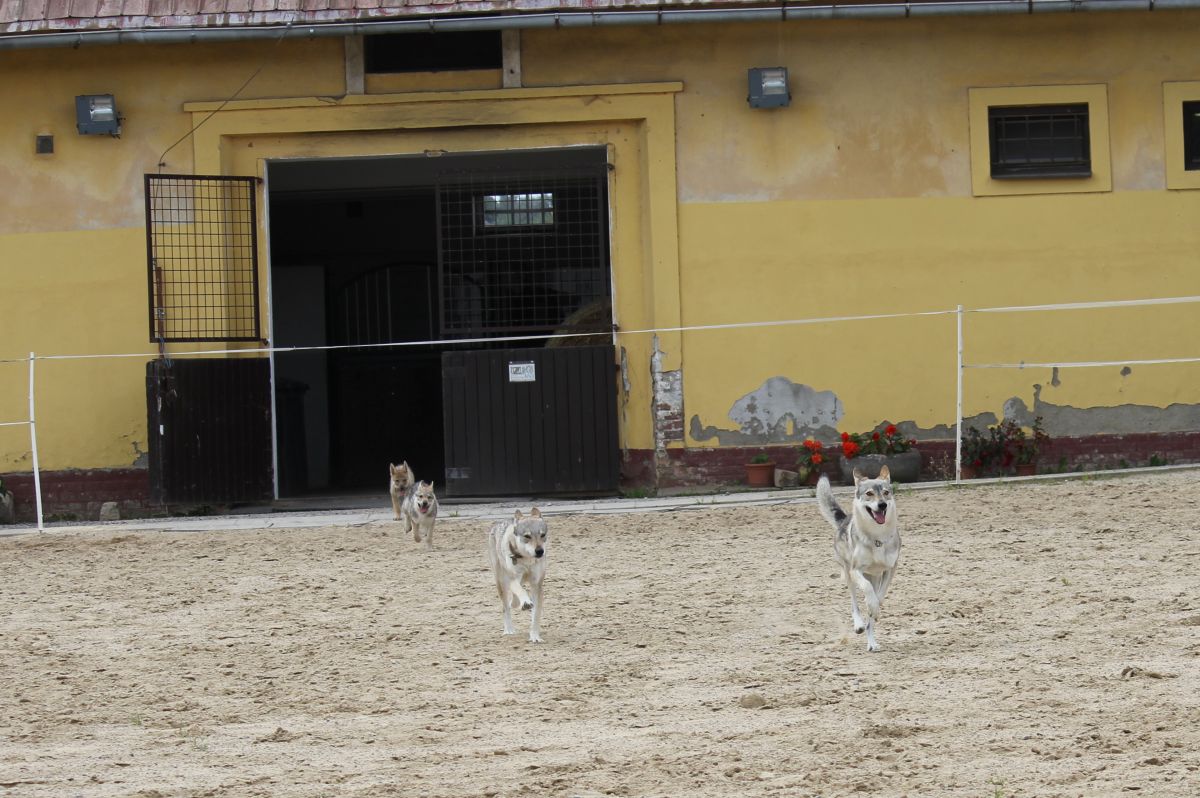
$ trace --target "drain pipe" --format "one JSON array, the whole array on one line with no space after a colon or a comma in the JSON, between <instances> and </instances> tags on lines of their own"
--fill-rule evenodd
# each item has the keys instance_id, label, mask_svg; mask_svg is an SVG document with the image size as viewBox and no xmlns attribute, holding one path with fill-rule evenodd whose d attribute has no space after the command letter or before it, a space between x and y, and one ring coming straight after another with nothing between
<instances>
[{"instance_id":1,"label":"drain pipe","mask_svg":"<svg viewBox=\"0 0 1200 798\"><path fill-rule=\"evenodd\" d=\"M706 23L914 18L948 16L1007 15L1066 12L1200 9L1200 0L992 0L988 1L952 0L945 2L920 2L830 5L731 9L666 8L650 11L577 11L472 17L455 17L319 23L292 21L293 29L285 34L287 38L339 37L391 33L532 29L652 25L679 23ZM255 26L67 31L0 35L0 50L30 48L77 47L86 44L179 44L209 42L235 42L279 38L285 19L280 24Z\"/></svg>"}]
</instances>

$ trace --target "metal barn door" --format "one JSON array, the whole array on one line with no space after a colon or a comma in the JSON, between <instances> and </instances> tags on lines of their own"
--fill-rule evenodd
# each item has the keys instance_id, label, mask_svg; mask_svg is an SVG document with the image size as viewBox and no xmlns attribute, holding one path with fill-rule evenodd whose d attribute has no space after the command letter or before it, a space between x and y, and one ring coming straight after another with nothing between
<instances>
[{"instance_id":1,"label":"metal barn door","mask_svg":"<svg viewBox=\"0 0 1200 798\"><path fill-rule=\"evenodd\" d=\"M165 345L172 342L260 342L256 178L227 176L145 175L145 191L150 341L158 344L164 357L148 363L146 377L151 495L160 504L222 504L269 499L273 496L269 360L262 358L245 359L165 357Z\"/></svg>"},{"instance_id":2,"label":"metal barn door","mask_svg":"<svg viewBox=\"0 0 1200 798\"><path fill-rule=\"evenodd\" d=\"M195 360L155 360L147 363L147 382L151 500L161 504L223 504L267 500L273 497L269 366L267 359L199 359Z\"/></svg>"},{"instance_id":3,"label":"metal barn door","mask_svg":"<svg viewBox=\"0 0 1200 798\"><path fill-rule=\"evenodd\" d=\"M612 346L581 346L575 347L457 352L443 353L443 393L445 408L446 494L484 496L615 492L619 473L614 350Z\"/></svg>"}]
</instances>

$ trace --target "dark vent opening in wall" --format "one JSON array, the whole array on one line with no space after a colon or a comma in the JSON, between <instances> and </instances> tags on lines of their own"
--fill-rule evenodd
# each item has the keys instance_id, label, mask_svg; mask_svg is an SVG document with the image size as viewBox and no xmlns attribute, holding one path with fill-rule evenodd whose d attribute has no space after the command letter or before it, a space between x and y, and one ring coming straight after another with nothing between
<instances>
[{"instance_id":1,"label":"dark vent opening in wall","mask_svg":"<svg viewBox=\"0 0 1200 798\"><path fill-rule=\"evenodd\" d=\"M501 35L499 31L469 31L448 33L415 33L370 35L364 38L364 70L369 74L467 70L500 69L502 65Z\"/></svg>"},{"instance_id":2,"label":"dark vent opening in wall","mask_svg":"<svg viewBox=\"0 0 1200 798\"><path fill-rule=\"evenodd\" d=\"M1183 102L1184 150L1185 170L1200 170L1200 101Z\"/></svg>"}]
</instances>

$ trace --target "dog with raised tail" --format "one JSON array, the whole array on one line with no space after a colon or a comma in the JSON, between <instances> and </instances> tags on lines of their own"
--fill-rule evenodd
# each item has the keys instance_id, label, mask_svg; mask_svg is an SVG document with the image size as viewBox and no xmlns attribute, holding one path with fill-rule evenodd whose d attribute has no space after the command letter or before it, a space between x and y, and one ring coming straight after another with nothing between
<instances>
[{"instance_id":1,"label":"dog with raised tail","mask_svg":"<svg viewBox=\"0 0 1200 798\"><path fill-rule=\"evenodd\" d=\"M901 542L896 506L889 470L885 464L877 478L868 479L858 470L854 470L855 492L849 515L835 501L827 476L821 476L817 486L816 495L820 513L834 528L834 554L849 588L852 618L855 633L866 632L867 650L873 652L880 650L875 635L875 625L881 614L881 608L899 561ZM855 591L862 592L867 612L866 620L860 613Z\"/></svg>"},{"instance_id":2,"label":"dog with raised tail","mask_svg":"<svg viewBox=\"0 0 1200 798\"><path fill-rule=\"evenodd\" d=\"M405 533L412 531L414 542L425 541L425 549L433 550L433 532L438 512L438 501L432 482L419 481L409 487L402 502L401 511Z\"/></svg>"},{"instance_id":3,"label":"dog with raised tail","mask_svg":"<svg viewBox=\"0 0 1200 798\"><path fill-rule=\"evenodd\" d=\"M518 509L511 521L496 522L491 528L488 537L488 552L502 606L504 635L515 634L511 613L513 607L532 611L528 641L541 644L540 625L542 606L542 584L546 569L546 545L548 538L548 526L536 506L526 519Z\"/></svg>"}]
</instances>

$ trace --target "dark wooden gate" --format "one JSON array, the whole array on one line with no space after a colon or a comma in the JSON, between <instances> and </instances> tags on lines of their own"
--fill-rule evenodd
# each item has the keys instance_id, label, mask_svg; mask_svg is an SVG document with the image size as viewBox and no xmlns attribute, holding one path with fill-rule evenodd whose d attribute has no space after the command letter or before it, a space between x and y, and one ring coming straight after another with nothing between
<instances>
[{"instance_id":1,"label":"dark wooden gate","mask_svg":"<svg viewBox=\"0 0 1200 798\"><path fill-rule=\"evenodd\" d=\"M612 345L532 349L513 349L443 353L442 359L445 412L446 492L450 496L477 495L589 494L615 492L619 473L616 398L616 370Z\"/></svg>"},{"instance_id":2,"label":"dark wooden gate","mask_svg":"<svg viewBox=\"0 0 1200 798\"><path fill-rule=\"evenodd\" d=\"M147 363L147 388L151 500L164 505L195 504L225 504L266 500L273 498L269 365L266 359L232 359L156 360Z\"/></svg>"}]
</instances>

